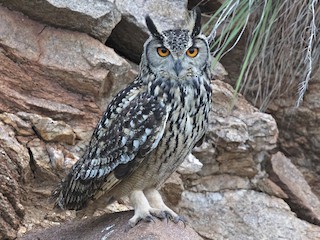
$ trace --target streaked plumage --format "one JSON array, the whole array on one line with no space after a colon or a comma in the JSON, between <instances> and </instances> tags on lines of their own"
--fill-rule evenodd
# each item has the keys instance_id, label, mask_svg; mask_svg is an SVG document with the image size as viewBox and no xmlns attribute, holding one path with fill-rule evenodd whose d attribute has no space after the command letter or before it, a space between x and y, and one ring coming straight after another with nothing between
<instances>
[{"instance_id":1,"label":"streaked plumage","mask_svg":"<svg viewBox=\"0 0 320 240\"><path fill-rule=\"evenodd\" d=\"M140 72L137 78L128 86L116 95L107 108L93 133L92 138L86 151L80 160L74 165L66 178L52 194L55 201L55 206L64 209L73 209L78 210L95 205L90 202L102 202L106 204L118 199L125 195L129 195L131 201L135 208L135 215L129 222L132 227L141 219L148 220L153 216L161 218L167 216L171 217L175 221L179 220L179 216L165 205L156 189L172 174L204 134L208 123L208 114L211 103L210 72L210 53L205 36L200 33L200 11L193 11L190 15L189 24L186 28L160 31L149 17L145 18L151 35L145 44L140 66Z\"/></svg>"}]
</instances>

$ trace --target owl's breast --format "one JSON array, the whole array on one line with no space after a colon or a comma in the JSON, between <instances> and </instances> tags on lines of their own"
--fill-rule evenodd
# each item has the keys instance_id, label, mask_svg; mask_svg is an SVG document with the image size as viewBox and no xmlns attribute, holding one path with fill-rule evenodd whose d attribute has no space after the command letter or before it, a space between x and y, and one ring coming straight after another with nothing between
<instances>
[{"instance_id":1,"label":"owl's breast","mask_svg":"<svg viewBox=\"0 0 320 240\"><path fill-rule=\"evenodd\" d=\"M156 175L156 185L158 185L165 181L176 169L182 162L185 158L192 150L195 145L204 135L208 124L208 115L211 103L211 89L208 83L199 79L190 79L192 80L181 82L173 82L165 83L155 88L155 94L158 94L158 100L164 102L169 112L168 118L163 136L157 148L149 157L148 162L152 162L152 170L147 171ZM167 84L165 87L162 86Z\"/></svg>"}]
</instances>

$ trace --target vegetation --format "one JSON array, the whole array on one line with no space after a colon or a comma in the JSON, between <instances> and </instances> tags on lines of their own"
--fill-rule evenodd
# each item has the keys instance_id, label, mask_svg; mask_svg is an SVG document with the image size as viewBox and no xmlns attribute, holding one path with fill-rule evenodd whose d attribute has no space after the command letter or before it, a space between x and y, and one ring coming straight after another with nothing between
<instances>
[{"instance_id":1,"label":"vegetation","mask_svg":"<svg viewBox=\"0 0 320 240\"><path fill-rule=\"evenodd\" d=\"M204 26L204 30L210 32L208 37L211 44L212 51L216 61L218 61L236 45L241 37L246 37L247 45L240 72L236 85L236 93L250 94L256 105L260 106L261 110L265 110L269 102L276 97L279 97L293 89L297 95L296 106L300 105L306 92L309 83L316 69L319 68L320 50L320 4L318 0L225 0L219 9L211 16L209 21Z\"/></svg>"}]
</instances>

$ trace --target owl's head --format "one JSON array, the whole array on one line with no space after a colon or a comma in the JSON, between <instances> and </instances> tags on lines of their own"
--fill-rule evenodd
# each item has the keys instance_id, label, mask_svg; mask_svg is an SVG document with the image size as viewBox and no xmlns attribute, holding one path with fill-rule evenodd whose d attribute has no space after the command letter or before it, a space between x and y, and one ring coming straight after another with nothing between
<instances>
[{"instance_id":1,"label":"owl's head","mask_svg":"<svg viewBox=\"0 0 320 240\"><path fill-rule=\"evenodd\" d=\"M145 65L152 73L172 79L184 79L189 76L197 76L202 75L202 72L209 66L210 53L206 37L201 32L201 14L199 9L196 9L189 13L189 20L187 25L183 28L174 29L162 31L157 27L149 16L146 17L146 23L151 35L144 46L144 52L142 58L142 65Z\"/></svg>"}]
</instances>

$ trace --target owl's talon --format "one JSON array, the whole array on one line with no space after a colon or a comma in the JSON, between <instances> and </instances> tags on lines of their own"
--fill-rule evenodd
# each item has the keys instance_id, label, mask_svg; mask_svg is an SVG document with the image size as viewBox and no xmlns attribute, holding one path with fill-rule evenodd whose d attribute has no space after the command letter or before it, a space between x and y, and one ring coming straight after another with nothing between
<instances>
[{"instance_id":1,"label":"owl's talon","mask_svg":"<svg viewBox=\"0 0 320 240\"><path fill-rule=\"evenodd\" d=\"M154 218L151 214L147 213L142 216L139 216L135 214L129 221L129 225L131 228L138 224L140 221L149 222L155 222Z\"/></svg>"},{"instance_id":2,"label":"owl's talon","mask_svg":"<svg viewBox=\"0 0 320 240\"><path fill-rule=\"evenodd\" d=\"M163 211L164 215L165 213L165 218L167 219L167 223L170 222L168 221L173 219L173 218L171 214L167 211Z\"/></svg>"},{"instance_id":3,"label":"owl's talon","mask_svg":"<svg viewBox=\"0 0 320 240\"><path fill-rule=\"evenodd\" d=\"M157 217L162 220L167 218L166 213L163 211L160 212L162 213L158 216Z\"/></svg>"},{"instance_id":4,"label":"owl's talon","mask_svg":"<svg viewBox=\"0 0 320 240\"><path fill-rule=\"evenodd\" d=\"M150 209L150 214L153 216L158 218L159 219L165 219L167 217L165 211L160 210L155 208L151 208L153 209Z\"/></svg>"},{"instance_id":5,"label":"owl's talon","mask_svg":"<svg viewBox=\"0 0 320 240\"><path fill-rule=\"evenodd\" d=\"M181 221L184 225L185 228L186 226L187 221L185 217L181 216L176 216L175 219L174 217L172 221L177 224L178 223Z\"/></svg>"},{"instance_id":6,"label":"owl's talon","mask_svg":"<svg viewBox=\"0 0 320 240\"><path fill-rule=\"evenodd\" d=\"M137 217L135 217L135 216L131 218L128 223L131 228L132 228L137 225L137 223L141 221L141 218Z\"/></svg>"},{"instance_id":7,"label":"owl's talon","mask_svg":"<svg viewBox=\"0 0 320 240\"><path fill-rule=\"evenodd\" d=\"M175 215L174 215L168 211L163 211L166 215L166 219L169 221L170 220L174 222L174 223L183 222L186 227L186 223L187 221L183 216Z\"/></svg>"},{"instance_id":8,"label":"owl's talon","mask_svg":"<svg viewBox=\"0 0 320 240\"><path fill-rule=\"evenodd\" d=\"M153 216L149 215L147 216L143 219L141 220L144 220L146 222L152 222L150 221L155 222L155 220L154 220Z\"/></svg>"}]
</instances>

